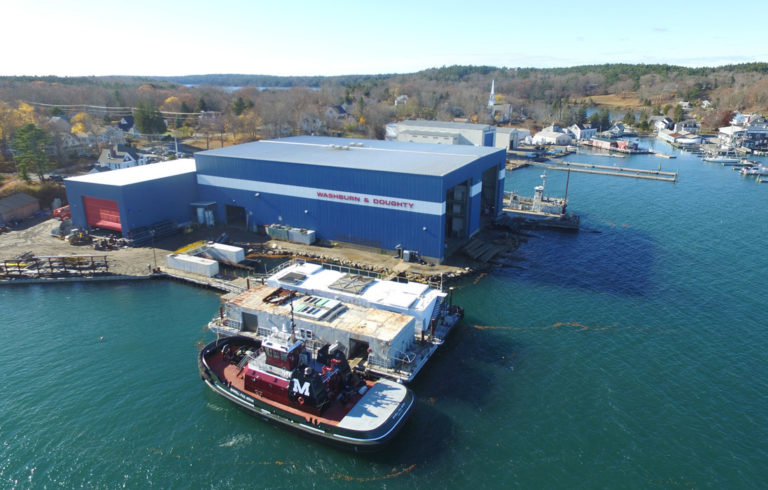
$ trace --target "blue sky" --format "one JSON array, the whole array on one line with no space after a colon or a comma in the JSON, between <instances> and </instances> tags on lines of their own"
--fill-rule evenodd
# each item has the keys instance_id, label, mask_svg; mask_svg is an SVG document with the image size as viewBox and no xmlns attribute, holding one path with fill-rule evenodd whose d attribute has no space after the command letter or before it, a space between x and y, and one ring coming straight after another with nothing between
<instances>
[{"instance_id":1,"label":"blue sky","mask_svg":"<svg viewBox=\"0 0 768 490\"><path fill-rule=\"evenodd\" d=\"M0 16L3 20L0 32L0 75L174 75L216 73L291 75L316 75L408 73L432 67L459 64L517 67L557 67L609 63L665 63L688 66L710 66L768 60L768 47L761 26L768 13L766 0L743 0L731 3L705 0L655 0L610 2L603 0L474 2L470 1L336 1L144 0L118 1L106 0L0 0Z\"/></svg>"}]
</instances>

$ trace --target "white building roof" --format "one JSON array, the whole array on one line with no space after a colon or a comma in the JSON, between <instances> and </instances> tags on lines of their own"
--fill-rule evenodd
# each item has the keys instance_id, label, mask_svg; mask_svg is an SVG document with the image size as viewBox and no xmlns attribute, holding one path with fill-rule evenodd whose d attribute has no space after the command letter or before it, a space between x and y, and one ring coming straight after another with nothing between
<instances>
[{"instance_id":1,"label":"white building roof","mask_svg":"<svg viewBox=\"0 0 768 490\"><path fill-rule=\"evenodd\" d=\"M68 178L65 181L92 183L104 185L121 186L129 185L152 180L190 173L196 172L196 166L193 158L187 158L133 167Z\"/></svg>"},{"instance_id":2,"label":"white building roof","mask_svg":"<svg viewBox=\"0 0 768 490\"><path fill-rule=\"evenodd\" d=\"M723 127L719 128L719 132L728 135L733 135L739 132L742 132L747 130L743 127L739 126L726 126L728 127Z\"/></svg>"}]
</instances>

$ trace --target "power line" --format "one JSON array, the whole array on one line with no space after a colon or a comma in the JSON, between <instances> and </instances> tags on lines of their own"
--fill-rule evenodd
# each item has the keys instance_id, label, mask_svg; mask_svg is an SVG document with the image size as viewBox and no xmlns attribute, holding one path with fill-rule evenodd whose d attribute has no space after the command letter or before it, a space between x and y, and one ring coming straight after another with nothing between
<instances>
[{"instance_id":1,"label":"power line","mask_svg":"<svg viewBox=\"0 0 768 490\"><path fill-rule=\"evenodd\" d=\"M138 109L134 107L106 106L100 106L84 104L64 105L66 104L52 104L27 101L21 101L33 106L46 107L57 107L63 109L72 109L79 110L83 112L91 112L88 110L97 110L105 113L109 113L115 115L132 115ZM157 110L157 112L164 116L200 116L204 114L221 114L221 111L182 112L178 112Z\"/></svg>"}]
</instances>

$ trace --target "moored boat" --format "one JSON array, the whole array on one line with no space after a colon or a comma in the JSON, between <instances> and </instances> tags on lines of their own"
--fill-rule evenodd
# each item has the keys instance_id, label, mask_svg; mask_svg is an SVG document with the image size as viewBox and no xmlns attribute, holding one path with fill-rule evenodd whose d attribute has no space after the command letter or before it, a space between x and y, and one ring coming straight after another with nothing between
<instances>
[{"instance_id":1,"label":"moored boat","mask_svg":"<svg viewBox=\"0 0 768 490\"><path fill-rule=\"evenodd\" d=\"M364 380L352 371L342 351L335 346L325 345L315 357L304 346L304 341L285 331L276 331L264 340L240 335L220 338L204 347L199 354L198 363L201 378L212 391L258 417L331 444L356 451L373 451L379 449L393 438L405 423L413 407L415 398L412 392L401 384L385 379L376 381Z\"/></svg>"},{"instance_id":2,"label":"moored boat","mask_svg":"<svg viewBox=\"0 0 768 490\"><path fill-rule=\"evenodd\" d=\"M761 164L757 164L757 165L741 167L740 172L741 174L747 176L764 176L768 175L768 167Z\"/></svg>"},{"instance_id":3,"label":"moored boat","mask_svg":"<svg viewBox=\"0 0 768 490\"><path fill-rule=\"evenodd\" d=\"M520 220L538 226L568 230L579 230L579 216L572 213L567 213L567 183L566 187L566 193L564 198L552 198L544 195L546 180L546 174L541 174L542 185L534 187L534 198L522 196L516 192L504 192L503 217L508 217L514 220Z\"/></svg>"},{"instance_id":4,"label":"moored boat","mask_svg":"<svg viewBox=\"0 0 768 490\"><path fill-rule=\"evenodd\" d=\"M741 159L732 156L717 154L712 154L702 157L702 161L713 163L720 163L724 165L732 164L736 164L740 163Z\"/></svg>"}]
</instances>

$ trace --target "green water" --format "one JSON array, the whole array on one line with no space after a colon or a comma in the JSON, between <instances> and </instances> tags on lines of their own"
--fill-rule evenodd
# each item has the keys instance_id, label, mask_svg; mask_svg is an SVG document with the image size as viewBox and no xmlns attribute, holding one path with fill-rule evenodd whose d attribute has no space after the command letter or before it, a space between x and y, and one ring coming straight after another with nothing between
<instances>
[{"instance_id":1,"label":"green water","mask_svg":"<svg viewBox=\"0 0 768 490\"><path fill-rule=\"evenodd\" d=\"M768 187L683 153L677 160L661 160L663 169L681 171L677 185L572 173L568 191L571 210L582 215L583 230L576 234L535 231L517 252L515 264L457 284L455 298L468 312L464 322L412 386L419 399L414 416L387 451L364 457L335 450L257 420L209 392L198 377L195 358L201 342L212 339L202 328L218 308L216 293L169 282L0 287L4 320L0 335L3 381L0 386L0 488L314 488L342 487L411 488L764 488L768 477L768 395L765 312ZM656 169L660 159L649 156L613 159L574 155L572 160ZM542 169L528 168L509 174L507 188L533 192ZM546 189L555 196L564 192L566 173L549 171ZM673 151L653 141L660 151Z\"/></svg>"}]
</instances>

